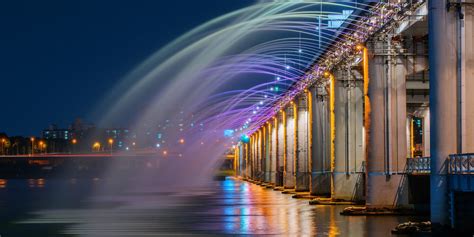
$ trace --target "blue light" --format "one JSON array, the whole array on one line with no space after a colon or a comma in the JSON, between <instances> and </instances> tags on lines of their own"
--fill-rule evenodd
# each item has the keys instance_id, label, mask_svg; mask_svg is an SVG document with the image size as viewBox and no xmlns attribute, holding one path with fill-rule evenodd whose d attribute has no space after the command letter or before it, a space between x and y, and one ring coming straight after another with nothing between
<instances>
[{"instance_id":1,"label":"blue light","mask_svg":"<svg viewBox=\"0 0 474 237\"><path fill-rule=\"evenodd\" d=\"M249 143L250 141L250 137L248 135L244 134L241 136L241 141L244 143Z\"/></svg>"},{"instance_id":2,"label":"blue light","mask_svg":"<svg viewBox=\"0 0 474 237\"><path fill-rule=\"evenodd\" d=\"M224 130L224 137L232 137L234 133L234 130L230 129L226 129L228 130Z\"/></svg>"}]
</instances>

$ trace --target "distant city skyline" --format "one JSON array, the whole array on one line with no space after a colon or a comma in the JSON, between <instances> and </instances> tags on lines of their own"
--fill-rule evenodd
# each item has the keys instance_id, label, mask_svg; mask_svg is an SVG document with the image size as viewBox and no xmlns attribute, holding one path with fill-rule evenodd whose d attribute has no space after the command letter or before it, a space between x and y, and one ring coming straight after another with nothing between
<instances>
[{"instance_id":1,"label":"distant city skyline","mask_svg":"<svg viewBox=\"0 0 474 237\"><path fill-rule=\"evenodd\" d=\"M216 0L188 1L184 4L179 1L145 1L141 2L121 1L82 1L73 3L61 1L38 2L25 0L0 3L0 24L2 36L0 40L0 75L2 86L2 110L0 118L0 131L10 135L39 136L42 130L52 123L64 126L77 117L82 117L87 121L97 122L98 118L93 118L90 113L116 83L137 65L153 53L182 34L209 20L252 3L254 1L229 1L224 4L218 4Z\"/></svg>"}]
</instances>

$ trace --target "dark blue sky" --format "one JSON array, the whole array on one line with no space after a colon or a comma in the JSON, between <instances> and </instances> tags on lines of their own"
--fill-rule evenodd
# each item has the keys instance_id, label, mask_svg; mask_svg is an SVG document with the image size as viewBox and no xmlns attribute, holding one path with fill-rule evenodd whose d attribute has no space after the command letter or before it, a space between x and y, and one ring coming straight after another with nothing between
<instances>
[{"instance_id":1,"label":"dark blue sky","mask_svg":"<svg viewBox=\"0 0 474 237\"><path fill-rule=\"evenodd\" d=\"M175 1L155 0L114 0L40 1L34 0L26 1L0 1L0 83L1 93L0 132L4 131L11 135L39 135L41 130L53 122L64 127L77 117L87 117L96 102L101 100L106 92L116 84L125 74L155 51L183 33L213 18L252 3L252 0L179 0Z\"/></svg>"}]
</instances>

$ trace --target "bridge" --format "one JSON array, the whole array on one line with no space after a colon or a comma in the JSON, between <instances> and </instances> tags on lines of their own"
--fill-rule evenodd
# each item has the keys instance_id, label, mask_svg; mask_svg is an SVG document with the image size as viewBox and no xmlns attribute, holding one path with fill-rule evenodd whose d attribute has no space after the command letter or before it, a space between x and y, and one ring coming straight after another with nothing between
<instances>
[{"instance_id":1,"label":"bridge","mask_svg":"<svg viewBox=\"0 0 474 237\"><path fill-rule=\"evenodd\" d=\"M155 169L166 161L166 159L157 159L156 154L144 153L133 153L117 152L115 153L63 154L44 154L22 155L0 156L0 180L6 183L5 179L26 179L63 178L77 179L82 178L103 178L107 172L108 168L112 165L117 168L118 173L129 176L135 172L137 168L148 169Z\"/></svg>"},{"instance_id":2,"label":"bridge","mask_svg":"<svg viewBox=\"0 0 474 237\"><path fill-rule=\"evenodd\" d=\"M315 62L317 66L308 71L274 107L271 115L250 125L251 131L235 148L235 168L238 176L281 190L289 190L293 192L306 192L315 197L326 196L335 201L364 201L367 208L415 208L414 196L427 189L432 223L455 227L462 226L472 215L463 210L473 198L474 150L474 91L474 19L474 0L441 1L402 1L390 10L375 4L371 10L375 14L362 16L369 28L349 30L350 38L359 40L337 42L325 52L325 56ZM357 28L358 23L350 27Z\"/></svg>"}]
</instances>

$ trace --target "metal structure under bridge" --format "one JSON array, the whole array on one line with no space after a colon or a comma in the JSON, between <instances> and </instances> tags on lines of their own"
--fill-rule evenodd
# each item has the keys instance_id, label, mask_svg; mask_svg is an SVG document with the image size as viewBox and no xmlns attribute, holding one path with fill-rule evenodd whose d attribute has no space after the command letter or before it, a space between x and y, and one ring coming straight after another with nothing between
<instances>
[{"instance_id":1,"label":"metal structure under bridge","mask_svg":"<svg viewBox=\"0 0 474 237\"><path fill-rule=\"evenodd\" d=\"M308 192L314 196L329 196L332 200L355 201L364 201L368 208L425 208L430 211L432 223L460 228L472 228L468 222L473 218L474 183L474 92L474 0L439 0L433 1L408 1L393 20L386 23L367 40L359 45L353 56L336 63L318 79L318 83L306 87L290 101L281 106L275 116L266 121L235 148L235 168L238 176L280 189L287 189L297 192Z\"/></svg>"}]
</instances>

